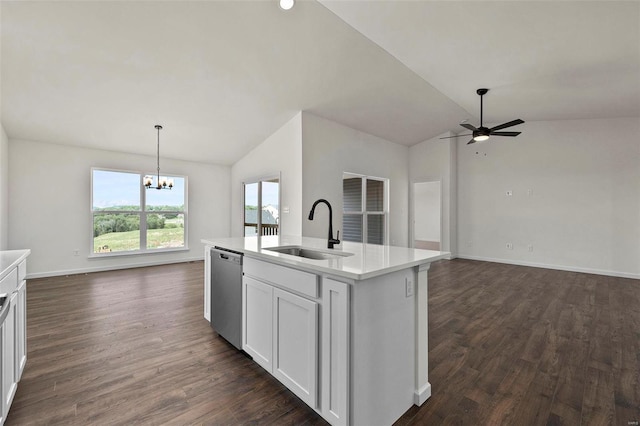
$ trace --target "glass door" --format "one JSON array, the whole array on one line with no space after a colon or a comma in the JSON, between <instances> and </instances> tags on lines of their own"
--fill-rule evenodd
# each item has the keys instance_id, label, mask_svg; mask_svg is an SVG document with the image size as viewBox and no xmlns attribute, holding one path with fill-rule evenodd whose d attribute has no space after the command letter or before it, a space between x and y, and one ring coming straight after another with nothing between
<instances>
[{"instance_id":1,"label":"glass door","mask_svg":"<svg viewBox=\"0 0 640 426\"><path fill-rule=\"evenodd\" d=\"M280 200L279 181L279 177L244 183L244 236L269 235L279 235L280 219L280 211L279 206Z\"/></svg>"}]
</instances>

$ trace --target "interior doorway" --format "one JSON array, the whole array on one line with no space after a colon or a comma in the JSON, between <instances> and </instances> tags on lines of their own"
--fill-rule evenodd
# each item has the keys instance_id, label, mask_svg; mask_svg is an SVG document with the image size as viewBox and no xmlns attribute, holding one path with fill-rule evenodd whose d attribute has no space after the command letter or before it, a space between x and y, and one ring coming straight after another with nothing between
<instances>
[{"instance_id":1,"label":"interior doorway","mask_svg":"<svg viewBox=\"0 0 640 426\"><path fill-rule=\"evenodd\" d=\"M441 250L442 226L442 183L439 181L418 182L414 182L412 190L413 208L412 214L413 214L412 240L414 249Z\"/></svg>"}]
</instances>

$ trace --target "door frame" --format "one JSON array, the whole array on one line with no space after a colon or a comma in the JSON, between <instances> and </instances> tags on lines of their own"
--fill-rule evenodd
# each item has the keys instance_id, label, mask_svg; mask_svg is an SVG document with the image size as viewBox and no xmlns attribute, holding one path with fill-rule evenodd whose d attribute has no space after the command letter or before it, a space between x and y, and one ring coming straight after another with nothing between
<instances>
[{"instance_id":1,"label":"door frame","mask_svg":"<svg viewBox=\"0 0 640 426\"><path fill-rule=\"evenodd\" d=\"M244 230L245 217L246 185L257 183L258 185L258 208L262 209L262 182L265 181L278 180L278 207L279 211L278 226L278 235L280 235L282 230L282 216L281 212L282 198L282 183L281 172L276 172L276 173L264 175L262 176L246 179L242 181L241 187L242 195L241 193L242 206L241 210L242 218L242 235L245 236L245 228ZM257 223L257 228L258 236L261 236L262 216L259 212L256 217Z\"/></svg>"}]
</instances>

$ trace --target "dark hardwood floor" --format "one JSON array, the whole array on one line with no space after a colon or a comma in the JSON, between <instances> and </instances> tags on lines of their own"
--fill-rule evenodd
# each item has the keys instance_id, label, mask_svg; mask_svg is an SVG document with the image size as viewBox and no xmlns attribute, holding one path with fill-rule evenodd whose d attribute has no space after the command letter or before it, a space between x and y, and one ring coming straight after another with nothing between
<instances>
[{"instance_id":1,"label":"dark hardwood floor","mask_svg":"<svg viewBox=\"0 0 640 426\"><path fill-rule=\"evenodd\" d=\"M28 319L28 361L6 424L112 425L117 424L302 424L327 424L280 383L214 333L202 315L203 262L194 262L156 267L30 280L27 291ZM401 425L463 424L468 425L631 425L640 421L640 281L465 260L434 263L429 273L429 366L433 395L421 408L413 407L397 422Z\"/></svg>"}]
</instances>

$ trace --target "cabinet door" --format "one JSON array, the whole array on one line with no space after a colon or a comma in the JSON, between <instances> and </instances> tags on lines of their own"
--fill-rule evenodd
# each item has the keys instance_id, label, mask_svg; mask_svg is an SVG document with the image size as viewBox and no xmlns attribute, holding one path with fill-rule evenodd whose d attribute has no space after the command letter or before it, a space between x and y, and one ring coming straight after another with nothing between
<instances>
[{"instance_id":1,"label":"cabinet door","mask_svg":"<svg viewBox=\"0 0 640 426\"><path fill-rule=\"evenodd\" d=\"M273 287L269 285L245 276L243 282L243 350L253 357L254 361L270 372L272 372L272 327Z\"/></svg>"},{"instance_id":2,"label":"cabinet door","mask_svg":"<svg viewBox=\"0 0 640 426\"><path fill-rule=\"evenodd\" d=\"M273 375L306 403L313 408L317 407L318 345L318 305L314 302L276 288L273 292L273 336L274 340L273 365Z\"/></svg>"},{"instance_id":3,"label":"cabinet door","mask_svg":"<svg viewBox=\"0 0 640 426\"><path fill-rule=\"evenodd\" d=\"M15 337L16 315L17 293L13 292L10 301L10 309L4 323L2 355L3 359L2 366L2 399L3 413L8 413L16 388L15 363Z\"/></svg>"},{"instance_id":4,"label":"cabinet door","mask_svg":"<svg viewBox=\"0 0 640 426\"><path fill-rule=\"evenodd\" d=\"M26 346L26 281L22 281L18 289L17 295L16 318L16 331L15 342L16 366L15 377L17 382L19 382L26 363L26 353L27 355Z\"/></svg>"},{"instance_id":5,"label":"cabinet door","mask_svg":"<svg viewBox=\"0 0 640 426\"><path fill-rule=\"evenodd\" d=\"M324 418L330 421L331 425L348 425L349 399L349 331L350 327L349 316L349 288L348 284L325 278L323 284L322 304L323 302L322 337L322 412Z\"/></svg>"}]
</instances>

